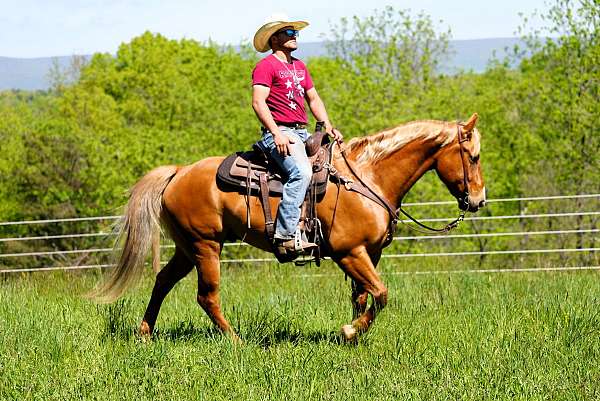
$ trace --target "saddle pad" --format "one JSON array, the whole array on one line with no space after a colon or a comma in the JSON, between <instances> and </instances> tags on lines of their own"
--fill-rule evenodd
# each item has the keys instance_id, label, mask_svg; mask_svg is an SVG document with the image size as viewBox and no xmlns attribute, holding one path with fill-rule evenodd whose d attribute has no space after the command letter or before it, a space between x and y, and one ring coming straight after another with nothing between
<instances>
[{"instance_id":1,"label":"saddle pad","mask_svg":"<svg viewBox=\"0 0 600 401\"><path fill-rule=\"evenodd\" d=\"M253 151L247 152L238 152L227 157L220 165L217 172L217 180L232 187L240 192L247 192L247 182L250 181L250 191L252 195L258 195L260 191L259 182L259 174L266 173L270 196L278 197L282 197L283 185L281 175L278 166L271 162L267 161L259 154ZM312 183L316 189L316 196L324 195L326 188L329 174L329 170L322 167L323 162L328 161L328 152L322 147L317 154L311 158L313 166L317 166L317 171L313 171ZM250 180L248 180L248 174L250 171Z\"/></svg>"}]
</instances>

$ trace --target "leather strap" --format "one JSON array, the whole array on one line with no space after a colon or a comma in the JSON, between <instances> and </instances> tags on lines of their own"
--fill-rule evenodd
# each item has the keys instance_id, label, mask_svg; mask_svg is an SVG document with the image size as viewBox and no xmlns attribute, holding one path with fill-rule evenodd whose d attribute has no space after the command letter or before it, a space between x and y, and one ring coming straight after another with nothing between
<instances>
[{"instance_id":1,"label":"leather strap","mask_svg":"<svg viewBox=\"0 0 600 401\"><path fill-rule=\"evenodd\" d=\"M370 186L365 183L365 179L361 178L353 166L347 158L346 153L346 149L342 149L341 153L346 164L351 172L357 179L359 183L353 182L348 190L353 190L373 200L377 203L383 207L389 212L392 217L398 218L396 210L388 200L384 196L380 195L373 190Z\"/></svg>"},{"instance_id":2,"label":"leather strap","mask_svg":"<svg viewBox=\"0 0 600 401\"><path fill-rule=\"evenodd\" d=\"M251 187L252 163L248 163L247 171L246 184L246 196L245 196L247 212L246 214L247 220L247 228L251 230L251 209L250 205Z\"/></svg>"},{"instance_id":3,"label":"leather strap","mask_svg":"<svg viewBox=\"0 0 600 401\"><path fill-rule=\"evenodd\" d=\"M463 148L462 143L469 141L468 133L464 134L462 123L457 125L457 133L461 162L463 169L463 176L464 192L462 201L467 209L469 205L468 200L469 196L468 181L469 177L468 176L468 169L465 163L464 158L464 152Z\"/></svg>"},{"instance_id":4,"label":"leather strap","mask_svg":"<svg viewBox=\"0 0 600 401\"><path fill-rule=\"evenodd\" d=\"M347 190L352 190L372 200L387 210L390 216L390 220L385 246L387 246L393 239L393 235L399 220L399 211L407 217L419 226L430 231L441 233L445 233L457 227L464 218L465 212L461 211L456 219L440 229L430 227L418 221L405 211L401 206L396 210L387 199L370 188L357 173L352 165L347 158L344 149L341 153L345 162L352 174L356 177L359 182L357 183L342 176L337 171L331 175L343 183ZM458 123L457 134L463 172L463 180L465 188L465 193L463 202L468 202L468 173L464 161L462 142L468 141L468 137L464 133L462 129L462 125ZM422 232L414 227L407 225L411 229Z\"/></svg>"},{"instance_id":5,"label":"leather strap","mask_svg":"<svg viewBox=\"0 0 600 401\"><path fill-rule=\"evenodd\" d=\"M269 240L272 240L274 236L274 222L272 216L271 209L269 201L269 190L267 180L267 174L262 172L259 176L260 194L260 198L265 218L265 230Z\"/></svg>"},{"instance_id":6,"label":"leather strap","mask_svg":"<svg viewBox=\"0 0 600 401\"><path fill-rule=\"evenodd\" d=\"M350 182L344 185L348 191L349 190L354 191L372 200L387 210L390 217L387 236L383 246L387 246L392 242L393 238L399 218L397 211L385 197L379 194L372 189L365 183L363 178L360 177L346 156L346 149L342 149L341 153L343 158L350 171L356 178L359 182Z\"/></svg>"},{"instance_id":7,"label":"leather strap","mask_svg":"<svg viewBox=\"0 0 600 401\"><path fill-rule=\"evenodd\" d=\"M462 143L469 141L468 134L464 133L462 123L457 123L457 137L463 173L464 194L462 199L459 199L459 202L463 203L468 210L468 199L469 195L468 186L468 170L464 160L464 152ZM399 211L420 227L433 232L440 233L446 233L455 228L463 221L466 213L466 210L461 210L457 218L442 228L434 228L420 222L413 217L401 207L399 207ZM422 233L429 233L414 227L407 225L409 228Z\"/></svg>"},{"instance_id":8,"label":"leather strap","mask_svg":"<svg viewBox=\"0 0 600 401\"><path fill-rule=\"evenodd\" d=\"M280 126L284 126L289 128L300 129L306 129L307 125L306 123L300 122L285 122L275 121L276 125Z\"/></svg>"}]
</instances>

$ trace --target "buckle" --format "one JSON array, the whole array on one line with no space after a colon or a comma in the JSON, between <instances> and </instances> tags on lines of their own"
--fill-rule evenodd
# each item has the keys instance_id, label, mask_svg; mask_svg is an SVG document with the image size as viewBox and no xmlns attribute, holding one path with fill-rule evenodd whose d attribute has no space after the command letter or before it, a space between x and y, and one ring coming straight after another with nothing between
<instances>
[{"instance_id":1,"label":"buckle","mask_svg":"<svg viewBox=\"0 0 600 401\"><path fill-rule=\"evenodd\" d=\"M281 126L294 129L306 129L307 125L305 124L300 123L284 122L277 122L275 123L279 126Z\"/></svg>"}]
</instances>

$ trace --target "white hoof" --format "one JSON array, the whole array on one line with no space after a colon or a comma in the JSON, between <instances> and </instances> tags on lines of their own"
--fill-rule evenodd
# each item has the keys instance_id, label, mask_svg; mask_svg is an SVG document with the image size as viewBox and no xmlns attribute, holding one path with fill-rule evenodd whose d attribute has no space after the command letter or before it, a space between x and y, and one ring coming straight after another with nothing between
<instances>
[{"instance_id":1,"label":"white hoof","mask_svg":"<svg viewBox=\"0 0 600 401\"><path fill-rule=\"evenodd\" d=\"M349 325L344 325L342 328L342 333L346 340L350 341L356 338L357 332L357 331L352 325L348 324Z\"/></svg>"}]
</instances>

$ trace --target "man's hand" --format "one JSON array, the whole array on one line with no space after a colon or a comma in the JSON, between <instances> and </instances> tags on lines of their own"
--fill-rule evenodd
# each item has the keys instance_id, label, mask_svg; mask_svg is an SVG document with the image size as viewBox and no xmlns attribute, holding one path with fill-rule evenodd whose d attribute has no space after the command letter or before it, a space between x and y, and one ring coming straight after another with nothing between
<instances>
[{"instance_id":1,"label":"man's hand","mask_svg":"<svg viewBox=\"0 0 600 401\"><path fill-rule=\"evenodd\" d=\"M329 128L331 129L327 130L327 134L334 140L340 142L340 143L343 142L343 137L342 133L338 130L334 128Z\"/></svg>"},{"instance_id":2,"label":"man's hand","mask_svg":"<svg viewBox=\"0 0 600 401\"><path fill-rule=\"evenodd\" d=\"M281 133L276 134L272 133L273 137L277 150L281 156L285 157L286 156L291 155L290 144L295 144L295 141L287 136Z\"/></svg>"}]
</instances>

